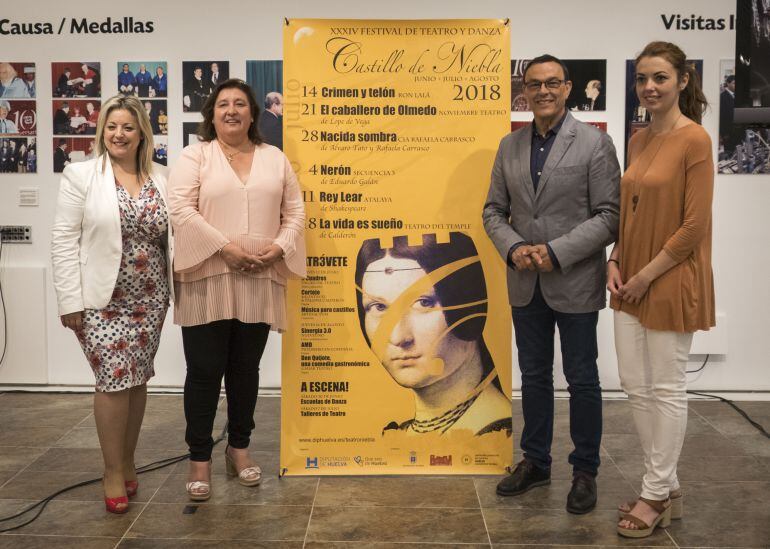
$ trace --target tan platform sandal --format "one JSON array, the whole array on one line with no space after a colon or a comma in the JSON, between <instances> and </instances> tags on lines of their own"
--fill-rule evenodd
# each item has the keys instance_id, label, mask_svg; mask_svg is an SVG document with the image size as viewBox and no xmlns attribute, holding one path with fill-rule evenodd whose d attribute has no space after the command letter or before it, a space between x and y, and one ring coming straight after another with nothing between
<instances>
[{"instance_id":1,"label":"tan platform sandal","mask_svg":"<svg viewBox=\"0 0 770 549\"><path fill-rule=\"evenodd\" d=\"M251 487L259 485L261 482L261 468L257 465L245 468L240 471L238 471L235 463L228 453L229 445L225 450L225 457L226 469L228 476L237 477L240 484L247 487Z\"/></svg>"},{"instance_id":2,"label":"tan platform sandal","mask_svg":"<svg viewBox=\"0 0 770 549\"><path fill-rule=\"evenodd\" d=\"M637 528L629 528L618 525L617 532L620 536L631 538L645 538L651 536L658 526L665 528L669 526L671 521L671 501L668 499L661 501L651 500L641 497L638 499L646 504L658 513L658 516L653 520L652 524L648 524L641 519L630 513L629 513L622 519L631 522Z\"/></svg>"},{"instance_id":3,"label":"tan platform sandal","mask_svg":"<svg viewBox=\"0 0 770 549\"><path fill-rule=\"evenodd\" d=\"M669 492L669 498L671 501L671 520L680 520L683 516L683 493L680 487L680 489ZM619 520L623 520L636 503L636 499L630 500L618 506L618 514Z\"/></svg>"},{"instance_id":4,"label":"tan platform sandal","mask_svg":"<svg viewBox=\"0 0 770 549\"><path fill-rule=\"evenodd\" d=\"M207 501L211 495L211 485L210 481L211 475L211 460L208 461L208 470L209 480L201 480L191 481L186 483L186 490L189 498L193 501Z\"/></svg>"}]
</instances>

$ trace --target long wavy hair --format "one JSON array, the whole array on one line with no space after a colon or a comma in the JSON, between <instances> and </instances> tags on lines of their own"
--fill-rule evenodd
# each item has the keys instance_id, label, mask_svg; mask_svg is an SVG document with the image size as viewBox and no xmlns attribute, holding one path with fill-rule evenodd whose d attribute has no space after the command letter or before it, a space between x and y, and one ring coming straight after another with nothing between
<instances>
[{"instance_id":1,"label":"long wavy hair","mask_svg":"<svg viewBox=\"0 0 770 549\"><path fill-rule=\"evenodd\" d=\"M637 66L642 58L649 57L659 57L664 59L672 65L677 73L679 82L683 82L685 74L689 76L687 85L679 94L679 108L684 115L700 125L703 115L708 106L707 100L702 90L700 78L693 62L688 62L685 53L675 44L663 41L653 41L646 45L642 52L635 58L635 66Z\"/></svg>"}]
</instances>

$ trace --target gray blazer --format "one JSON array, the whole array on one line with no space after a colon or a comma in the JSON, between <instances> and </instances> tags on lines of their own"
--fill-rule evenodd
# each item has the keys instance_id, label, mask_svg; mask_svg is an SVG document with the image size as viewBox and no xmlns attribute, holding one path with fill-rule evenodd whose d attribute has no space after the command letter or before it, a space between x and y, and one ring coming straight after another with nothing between
<instances>
[{"instance_id":1,"label":"gray blazer","mask_svg":"<svg viewBox=\"0 0 770 549\"><path fill-rule=\"evenodd\" d=\"M606 281L605 248L617 239L619 218L619 192L620 170L612 139L605 133L590 125L579 122L568 112L554 142L535 192L530 172L531 124L507 135L501 140L492 171L490 187L482 216L486 232L507 264L510 247L521 241L536 244L549 243L561 268L545 273L507 268L509 300L512 306L524 307L532 300L538 275L543 296L550 307L560 312L577 313L597 311L606 305L605 285Z\"/></svg>"}]
</instances>

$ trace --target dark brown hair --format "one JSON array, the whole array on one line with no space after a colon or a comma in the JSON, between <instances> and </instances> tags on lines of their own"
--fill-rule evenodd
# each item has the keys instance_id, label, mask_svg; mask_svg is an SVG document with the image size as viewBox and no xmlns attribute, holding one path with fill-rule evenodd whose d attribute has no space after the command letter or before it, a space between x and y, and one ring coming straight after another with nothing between
<instances>
[{"instance_id":1,"label":"dark brown hair","mask_svg":"<svg viewBox=\"0 0 770 549\"><path fill-rule=\"evenodd\" d=\"M708 107L708 103L701 86L700 78L694 64L687 61L685 53L675 44L662 41L654 41L646 45L644 49L635 59L635 66L637 66L641 59L647 57L660 57L670 63L677 72L679 83L683 80L685 73L689 76L688 84L679 94L679 108L684 115L700 125L703 114Z\"/></svg>"},{"instance_id":2,"label":"dark brown hair","mask_svg":"<svg viewBox=\"0 0 770 549\"><path fill-rule=\"evenodd\" d=\"M264 142L258 132L258 122L260 111L253 89L247 83L239 79L233 78L224 81L217 85L213 92L208 97L201 110L204 120L198 125L197 134L200 139L208 142L217 138L215 128L213 123L214 113L214 108L219 94L225 89L236 88L243 92L248 99L252 121L248 130L248 137L251 142L258 145Z\"/></svg>"}]
</instances>

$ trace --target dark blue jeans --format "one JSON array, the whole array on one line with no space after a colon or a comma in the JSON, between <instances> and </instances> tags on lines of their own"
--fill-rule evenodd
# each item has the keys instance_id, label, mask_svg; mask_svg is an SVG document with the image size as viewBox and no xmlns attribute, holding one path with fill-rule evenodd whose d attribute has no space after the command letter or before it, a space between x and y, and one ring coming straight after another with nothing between
<instances>
[{"instance_id":1,"label":"dark blue jeans","mask_svg":"<svg viewBox=\"0 0 770 549\"><path fill-rule=\"evenodd\" d=\"M511 307L522 380L522 403L524 422L521 439L521 447L526 458L542 469L550 470L554 409L553 369L555 325L559 328L564 372L570 395L570 434L575 447L568 459L574 471L584 471L596 476L600 462L599 453L602 430L602 403L597 364L597 332L598 312L582 313L561 313L550 308L543 298L538 281L532 301L525 307Z\"/></svg>"}]
</instances>

